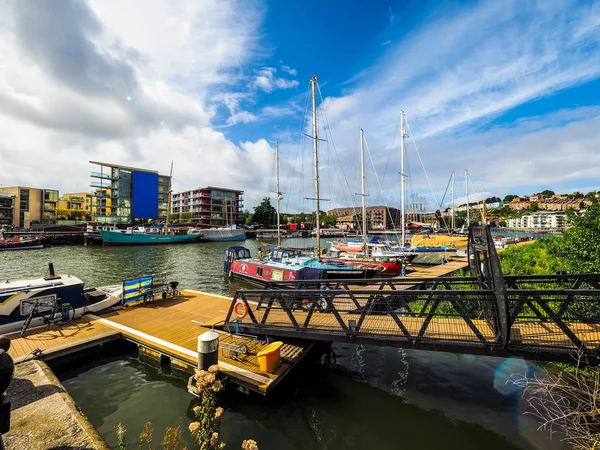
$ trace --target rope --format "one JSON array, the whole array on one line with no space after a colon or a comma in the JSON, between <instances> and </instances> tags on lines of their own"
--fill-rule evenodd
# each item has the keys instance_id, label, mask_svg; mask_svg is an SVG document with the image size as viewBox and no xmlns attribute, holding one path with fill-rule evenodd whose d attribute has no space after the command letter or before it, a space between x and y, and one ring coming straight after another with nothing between
<instances>
[{"instance_id":1,"label":"rope","mask_svg":"<svg viewBox=\"0 0 600 450\"><path fill-rule=\"evenodd\" d=\"M319 96L321 100L321 108L325 122L329 131L331 137L332 143L341 172L343 176L348 192L351 192L351 189L344 171L333 135L330 123L326 114L325 108L323 106L323 97L320 88L319 84L317 82L317 89L319 93ZM353 212L356 216L356 206L355 199L351 197L351 203Z\"/></svg>"},{"instance_id":2,"label":"rope","mask_svg":"<svg viewBox=\"0 0 600 450\"><path fill-rule=\"evenodd\" d=\"M422 168L424 172L427 182L431 192L434 199L435 205L439 204L436 197L434 192L428 175L426 171L419 151L415 141L412 135L412 132L410 126L407 121L405 121L409 134L409 136L415 147L416 152ZM442 221L447 228L447 225L442 215Z\"/></svg>"}]
</instances>

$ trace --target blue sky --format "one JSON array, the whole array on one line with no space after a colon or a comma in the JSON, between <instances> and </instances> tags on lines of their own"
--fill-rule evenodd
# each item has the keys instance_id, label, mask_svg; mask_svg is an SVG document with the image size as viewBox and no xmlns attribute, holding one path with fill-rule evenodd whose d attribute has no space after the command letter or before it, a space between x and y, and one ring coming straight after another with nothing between
<instances>
[{"instance_id":1,"label":"blue sky","mask_svg":"<svg viewBox=\"0 0 600 450\"><path fill-rule=\"evenodd\" d=\"M70 193L89 189L89 159L129 164L167 172L171 160L175 161L175 190L189 189L204 185L219 185L246 190L246 206L250 209L274 189L273 140L280 140L284 207L290 211L312 209L305 197L312 197L311 142L300 134L306 130L304 111L310 76L317 73L324 102L320 107L321 161L322 192L330 199L325 208L359 202L358 129L363 127L368 145L368 203L399 206L398 113L403 108L411 130L407 141L412 193L426 194L430 205L441 199L451 171L471 173L473 197L484 189L491 195L531 193L548 188L560 191L599 189L600 151L600 4L592 1L446 1L302 2L155 0L145 2L142 16L136 0L59 0L50 5L6 1L0 7L0 144L1 184L41 185ZM332 136L324 131L324 116L330 121ZM430 181L420 167L415 144ZM457 197L465 189L457 185Z\"/></svg>"}]
</instances>

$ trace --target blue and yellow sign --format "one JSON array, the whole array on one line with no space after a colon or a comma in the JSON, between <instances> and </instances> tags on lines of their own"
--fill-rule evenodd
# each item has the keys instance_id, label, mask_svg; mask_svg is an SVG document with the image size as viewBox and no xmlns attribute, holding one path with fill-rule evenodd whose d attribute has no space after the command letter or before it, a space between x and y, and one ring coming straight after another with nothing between
<instances>
[{"instance_id":1,"label":"blue and yellow sign","mask_svg":"<svg viewBox=\"0 0 600 450\"><path fill-rule=\"evenodd\" d=\"M123 281L123 304L126 304L136 302L143 300L145 294L146 294L152 289L153 281L153 276L148 276L132 280L127 280Z\"/></svg>"}]
</instances>

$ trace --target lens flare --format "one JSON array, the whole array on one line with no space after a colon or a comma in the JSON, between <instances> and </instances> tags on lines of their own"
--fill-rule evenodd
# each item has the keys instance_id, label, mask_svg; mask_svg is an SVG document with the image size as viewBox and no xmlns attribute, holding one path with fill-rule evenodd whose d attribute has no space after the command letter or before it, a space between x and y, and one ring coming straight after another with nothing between
<instances>
[{"instance_id":1,"label":"lens flare","mask_svg":"<svg viewBox=\"0 0 600 450\"><path fill-rule=\"evenodd\" d=\"M133 100L134 99L130 96L128 96L126 97L127 101L132 102Z\"/></svg>"},{"instance_id":2,"label":"lens flare","mask_svg":"<svg viewBox=\"0 0 600 450\"><path fill-rule=\"evenodd\" d=\"M494 388L500 393L507 396L519 391L523 388L523 380L532 374L532 369L528 362L522 359L514 358L507 358L497 368L495 371L494 380Z\"/></svg>"}]
</instances>

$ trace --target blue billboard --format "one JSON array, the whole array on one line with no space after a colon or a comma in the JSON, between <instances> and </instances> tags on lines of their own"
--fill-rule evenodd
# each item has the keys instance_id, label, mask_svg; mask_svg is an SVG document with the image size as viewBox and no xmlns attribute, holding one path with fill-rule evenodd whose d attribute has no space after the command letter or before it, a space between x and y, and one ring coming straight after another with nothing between
<instances>
[{"instance_id":1,"label":"blue billboard","mask_svg":"<svg viewBox=\"0 0 600 450\"><path fill-rule=\"evenodd\" d=\"M132 176L132 218L137 219L149 219L158 218L158 174L149 172L133 171Z\"/></svg>"}]
</instances>

